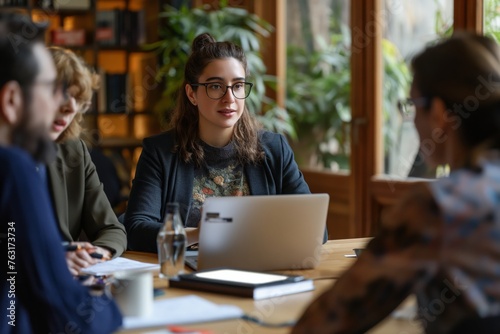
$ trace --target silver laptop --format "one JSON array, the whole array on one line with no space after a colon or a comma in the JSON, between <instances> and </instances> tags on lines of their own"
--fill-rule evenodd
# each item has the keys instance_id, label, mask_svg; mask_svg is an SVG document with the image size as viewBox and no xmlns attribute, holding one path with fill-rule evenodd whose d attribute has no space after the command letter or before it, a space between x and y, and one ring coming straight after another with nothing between
<instances>
[{"instance_id":1,"label":"silver laptop","mask_svg":"<svg viewBox=\"0 0 500 334\"><path fill-rule=\"evenodd\" d=\"M199 270L222 267L261 271L267 270L307 269L316 267L320 259L321 249L325 229L329 200L329 194L302 194L298 195L283 195L228 197L208 197L203 205L202 224L200 231L197 265L187 256L186 264Z\"/></svg>"}]
</instances>

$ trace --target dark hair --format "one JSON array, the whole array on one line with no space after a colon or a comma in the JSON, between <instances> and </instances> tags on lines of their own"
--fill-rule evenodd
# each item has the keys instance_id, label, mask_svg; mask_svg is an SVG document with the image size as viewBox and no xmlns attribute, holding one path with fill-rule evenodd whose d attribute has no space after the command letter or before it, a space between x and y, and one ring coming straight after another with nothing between
<instances>
[{"instance_id":1,"label":"dark hair","mask_svg":"<svg viewBox=\"0 0 500 334\"><path fill-rule=\"evenodd\" d=\"M184 81L180 89L176 105L170 123L170 127L173 128L176 134L177 141L175 149L181 156L185 162L194 162L199 166L205 158L199 137L198 128L199 120L198 109L189 101L185 89L186 84L190 84L197 83L200 76L207 65L211 62L218 59L231 58L237 59L242 65L245 71L245 75L248 75L247 62L243 49L231 42L216 42L214 38L207 32L196 37L192 44L192 52L187 62L184 73ZM258 141L258 134L259 126L254 117L246 108L241 117L235 126L232 139L238 154L238 158L241 163L255 163L261 160L264 155ZM197 86L192 88L196 90Z\"/></svg>"},{"instance_id":2,"label":"dark hair","mask_svg":"<svg viewBox=\"0 0 500 334\"><path fill-rule=\"evenodd\" d=\"M427 48L413 59L412 64L414 75L414 86L422 95L430 100L435 97L441 98L444 102L457 127L460 136L464 144L470 149L480 145L486 145L491 148L500 148L500 48L493 40L487 37L465 32L457 32L451 37L443 40Z\"/></svg>"},{"instance_id":3,"label":"dark hair","mask_svg":"<svg viewBox=\"0 0 500 334\"><path fill-rule=\"evenodd\" d=\"M29 100L31 88L40 70L36 59L32 49L36 43L43 43L43 39L46 29L46 25L33 22L27 15L14 11L2 11L0 14L0 88L10 81L15 81L19 83L22 89L24 95L24 99Z\"/></svg>"}]
</instances>

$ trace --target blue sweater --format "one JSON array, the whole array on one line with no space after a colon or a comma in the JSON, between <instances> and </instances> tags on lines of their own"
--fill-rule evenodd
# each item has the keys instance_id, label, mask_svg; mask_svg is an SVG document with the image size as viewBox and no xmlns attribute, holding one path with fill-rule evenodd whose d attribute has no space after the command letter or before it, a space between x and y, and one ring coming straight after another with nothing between
<instances>
[{"instance_id":1,"label":"blue sweater","mask_svg":"<svg viewBox=\"0 0 500 334\"><path fill-rule=\"evenodd\" d=\"M156 239L159 230L163 223L165 207L168 202L179 202L181 218L185 221L191 206L195 164L185 164L179 156L171 152L176 141L172 130L145 139L143 143L143 150L137 166L136 175L134 179L124 223L127 231L128 243L128 249L139 251L157 252ZM252 195L300 194L311 193L294 159L293 152L283 135L262 131L259 138L260 142L265 153L265 158L263 162L257 165L247 165L243 167Z\"/></svg>"},{"instance_id":2,"label":"blue sweater","mask_svg":"<svg viewBox=\"0 0 500 334\"><path fill-rule=\"evenodd\" d=\"M121 326L122 318L114 302L107 297L94 297L70 275L65 259L59 235L46 188L42 186L40 177L35 170L35 164L29 156L19 149L0 147L0 245L3 268L0 277L0 306L1 310L0 333L64 333L68 332L91 333L109 333Z\"/></svg>"}]
</instances>

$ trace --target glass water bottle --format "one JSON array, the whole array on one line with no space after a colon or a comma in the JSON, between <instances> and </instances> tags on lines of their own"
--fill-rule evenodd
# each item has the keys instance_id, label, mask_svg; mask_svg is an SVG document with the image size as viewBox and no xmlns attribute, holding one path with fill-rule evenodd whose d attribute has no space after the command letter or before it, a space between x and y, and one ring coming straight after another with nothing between
<instances>
[{"instance_id":1,"label":"glass water bottle","mask_svg":"<svg viewBox=\"0 0 500 334\"><path fill-rule=\"evenodd\" d=\"M186 233L180 217L178 203L168 203L164 225L160 230L157 237L158 256L160 267L160 278L173 278L184 272L184 259L187 240Z\"/></svg>"}]
</instances>

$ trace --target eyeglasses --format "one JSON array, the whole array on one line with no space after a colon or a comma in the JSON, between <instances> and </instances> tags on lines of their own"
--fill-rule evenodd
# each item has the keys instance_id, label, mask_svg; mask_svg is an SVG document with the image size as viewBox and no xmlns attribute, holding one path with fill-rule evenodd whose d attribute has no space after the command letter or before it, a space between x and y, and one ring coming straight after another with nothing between
<instances>
[{"instance_id":1,"label":"eyeglasses","mask_svg":"<svg viewBox=\"0 0 500 334\"><path fill-rule=\"evenodd\" d=\"M417 106L418 107L424 107L424 108L428 107L430 100L428 97L419 97L415 98L408 98L403 100L399 100L398 103L398 108L402 115L405 119L413 119L415 115Z\"/></svg>"},{"instance_id":2,"label":"eyeglasses","mask_svg":"<svg viewBox=\"0 0 500 334\"><path fill-rule=\"evenodd\" d=\"M54 79L52 80L40 80L33 82L33 85L39 85L43 86L48 87L50 88L53 95L54 96L56 96L59 92L63 92L63 97L66 92L66 86L62 83L57 80L58 79Z\"/></svg>"},{"instance_id":3,"label":"eyeglasses","mask_svg":"<svg viewBox=\"0 0 500 334\"><path fill-rule=\"evenodd\" d=\"M87 111L88 111L92 104L90 101L84 101L74 97L70 95L68 95L66 101L63 103L66 105L69 103L73 104L74 103L75 105L71 107L73 108L77 111L75 112L84 113Z\"/></svg>"},{"instance_id":4,"label":"eyeglasses","mask_svg":"<svg viewBox=\"0 0 500 334\"><path fill-rule=\"evenodd\" d=\"M72 104L76 104L72 107L77 111L75 112L84 113L89 110L92 104L91 100L82 99L76 96L82 95L80 94L81 90L81 86L80 89L78 86L74 85L69 86L71 85L66 84L64 92L64 98L65 98L63 102L65 104L71 103Z\"/></svg>"},{"instance_id":5,"label":"eyeglasses","mask_svg":"<svg viewBox=\"0 0 500 334\"><path fill-rule=\"evenodd\" d=\"M240 99L246 99L249 95L252 89L253 83L245 82L240 82L236 83L231 86L220 83L215 82L213 83L195 83L191 84L192 87L205 86L207 95L210 98L216 100L221 99L227 92L228 88L231 88L232 93L235 98Z\"/></svg>"},{"instance_id":6,"label":"eyeglasses","mask_svg":"<svg viewBox=\"0 0 500 334\"><path fill-rule=\"evenodd\" d=\"M86 113L84 112L88 111L92 104L90 101L81 101L77 99L75 99L77 104L79 108L78 112L79 111L81 113Z\"/></svg>"}]
</instances>

